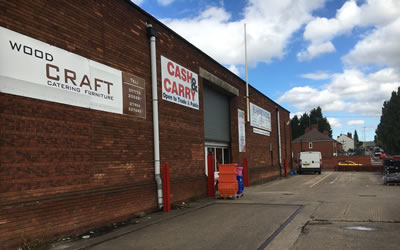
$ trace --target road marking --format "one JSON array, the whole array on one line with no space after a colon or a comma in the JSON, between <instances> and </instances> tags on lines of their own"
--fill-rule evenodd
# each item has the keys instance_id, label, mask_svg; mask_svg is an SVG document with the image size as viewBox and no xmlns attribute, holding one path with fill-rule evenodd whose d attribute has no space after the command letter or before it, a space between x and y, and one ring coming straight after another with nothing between
<instances>
[{"instance_id":1,"label":"road marking","mask_svg":"<svg viewBox=\"0 0 400 250\"><path fill-rule=\"evenodd\" d=\"M353 230L368 231L376 231L376 228L369 227L357 226L348 226L350 227L345 227L345 229Z\"/></svg>"},{"instance_id":2,"label":"road marking","mask_svg":"<svg viewBox=\"0 0 400 250\"><path fill-rule=\"evenodd\" d=\"M338 175L334 180L330 182L330 184L334 184L341 175Z\"/></svg>"},{"instance_id":3,"label":"road marking","mask_svg":"<svg viewBox=\"0 0 400 250\"><path fill-rule=\"evenodd\" d=\"M331 173L327 175L324 177L323 177L320 179L315 183L310 186L311 188L319 183L323 180L327 178L328 177L334 173L332 171Z\"/></svg>"}]
</instances>

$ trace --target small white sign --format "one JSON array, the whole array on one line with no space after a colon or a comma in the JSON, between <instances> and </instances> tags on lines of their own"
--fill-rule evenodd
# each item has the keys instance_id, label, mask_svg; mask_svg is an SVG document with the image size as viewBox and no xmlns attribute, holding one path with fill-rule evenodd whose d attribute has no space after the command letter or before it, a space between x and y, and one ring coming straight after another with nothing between
<instances>
[{"instance_id":1,"label":"small white sign","mask_svg":"<svg viewBox=\"0 0 400 250\"><path fill-rule=\"evenodd\" d=\"M245 128L245 112L239 109L238 110L238 122L239 146L239 152L246 152L246 145Z\"/></svg>"},{"instance_id":2,"label":"small white sign","mask_svg":"<svg viewBox=\"0 0 400 250\"><path fill-rule=\"evenodd\" d=\"M168 58L161 56L161 67L162 89L162 99L168 101L199 110L199 96L198 75L195 73L168 59Z\"/></svg>"},{"instance_id":3,"label":"small white sign","mask_svg":"<svg viewBox=\"0 0 400 250\"><path fill-rule=\"evenodd\" d=\"M258 106L252 103L250 103L250 125L257 128L269 131L271 131L271 114L269 111L265 110Z\"/></svg>"},{"instance_id":4,"label":"small white sign","mask_svg":"<svg viewBox=\"0 0 400 250\"><path fill-rule=\"evenodd\" d=\"M268 131L263 130L255 128L253 128L253 133L259 134L267 136L270 136L270 132Z\"/></svg>"}]
</instances>

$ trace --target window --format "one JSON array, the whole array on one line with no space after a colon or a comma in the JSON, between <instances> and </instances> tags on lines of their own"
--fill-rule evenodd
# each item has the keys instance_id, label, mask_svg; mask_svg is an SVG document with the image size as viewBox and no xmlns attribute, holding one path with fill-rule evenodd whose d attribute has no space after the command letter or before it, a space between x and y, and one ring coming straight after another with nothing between
<instances>
[{"instance_id":1,"label":"window","mask_svg":"<svg viewBox=\"0 0 400 250\"><path fill-rule=\"evenodd\" d=\"M309 142L309 149L312 149L312 142Z\"/></svg>"},{"instance_id":2,"label":"window","mask_svg":"<svg viewBox=\"0 0 400 250\"><path fill-rule=\"evenodd\" d=\"M214 158L214 164L215 172L219 172L218 164L227 164L232 163L231 160L230 149L226 146L207 146L205 147L206 151L206 156L205 160L206 170L205 170L207 175L208 171L207 165L208 164L207 160L207 156L213 156Z\"/></svg>"}]
</instances>

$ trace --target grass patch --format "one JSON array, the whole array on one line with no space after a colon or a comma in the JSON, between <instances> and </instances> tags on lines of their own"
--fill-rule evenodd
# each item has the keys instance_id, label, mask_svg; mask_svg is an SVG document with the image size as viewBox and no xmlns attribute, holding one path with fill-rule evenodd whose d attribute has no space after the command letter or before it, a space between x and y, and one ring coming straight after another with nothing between
<instances>
[{"instance_id":1,"label":"grass patch","mask_svg":"<svg viewBox=\"0 0 400 250\"><path fill-rule=\"evenodd\" d=\"M50 243L44 239L46 238L44 237L45 233L43 232L38 236L34 238L26 237L24 233L21 234L21 245L20 249L25 250L46 250L50 249Z\"/></svg>"}]
</instances>

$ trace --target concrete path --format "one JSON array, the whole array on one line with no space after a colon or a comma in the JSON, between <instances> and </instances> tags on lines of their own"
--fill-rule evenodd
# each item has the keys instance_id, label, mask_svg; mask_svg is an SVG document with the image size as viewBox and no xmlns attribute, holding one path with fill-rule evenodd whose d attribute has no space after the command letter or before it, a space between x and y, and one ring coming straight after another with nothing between
<instances>
[{"instance_id":1,"label":"concrete path","mask_svg":"<svg viewBox=\"0 0 400 250\"><path fill-rule=\"evenodd\" d=\"M52 249L203 249L395 249L400 247L400 186L382 186L382 176L376 173L352 172L324 172L320 175L300 175L274 181L245 189L245 196L236 200L224 200L206 199L190 204L192 208L176 209L169 213L156 213L142 219L140 223L123 227L104 235L84 240L59 243Z\"/></svg>"}]
</instances>

